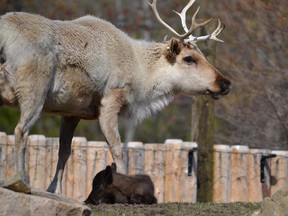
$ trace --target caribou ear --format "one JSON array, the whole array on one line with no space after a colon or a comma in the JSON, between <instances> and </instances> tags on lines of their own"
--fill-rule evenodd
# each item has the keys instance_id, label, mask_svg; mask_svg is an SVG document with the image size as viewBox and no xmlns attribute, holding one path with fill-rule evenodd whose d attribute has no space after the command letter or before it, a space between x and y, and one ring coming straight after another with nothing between
<instances>
[{"instance_id":1,"label":"caribou ear","mask_svg":"<svg viewBox=\"0 0 288 216\"><path fill-rule=\"evenodd\" d=\"M112 172L115 173L117 172L117 167L115 163L112 163L111 166Z\"/></svg>"},{"instance_id":2,"label":"caribou ear","mask_svg":"<svg viewBox=\"0 0 288 216\"><path fill-rule=\"evenodd\" d=\"M171 63L174 63L176 59L176 56L180 53L181 49L181 43L178 39L174 38L170 38L172 39L170 40L168 45L166 49L165 55L167 60Z\"/></svg>"},{"instance_id":3,"label":"caribou ear","mask_svg":"<svg viewBox=\"0 0 288 216\"><path fill-rule=\"evenodd\" d=\"M107 166L105 170L105 183L108 185L112 184L113 180L112 171L111 166Z\"/></svg>"}]
</instances>

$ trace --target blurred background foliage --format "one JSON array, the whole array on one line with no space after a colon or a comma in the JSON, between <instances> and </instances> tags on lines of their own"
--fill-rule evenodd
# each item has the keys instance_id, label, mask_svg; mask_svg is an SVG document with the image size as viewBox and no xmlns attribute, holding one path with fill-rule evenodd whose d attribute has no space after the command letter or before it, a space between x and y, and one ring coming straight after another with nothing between
<instances>
[{"instance_id":1,"label":"blurred background foliage","mask_svg":"<svg viewBox=\"0 0 288 216\"><path fill-rule=\"evenodd\" d=\"M288 41L288 0L283 0L204 0L195 2L187 17L189 19L198 6L202 6L198 18L203 20L212 17L221 19L226 24L226 28L219 37L226 42L217 46L216 61L215 66L233 82L233 88L230 94L215 103L214 138L216 143L248 145L253 148L288 149L288 53L287 49ZM167 32L156 20L145 0L48 0L44 1L36 0L0 0L0 10L1 14L11 11L23 11L40 14L52 19L69 20L88 14L100 17L111 22L134 38L149 40L162 41ZM162 112L143 122L134 129L130 123L122 120L120 124L120 132L123 139L141 140L143 142L157 142L161 143L168 138L179 138L185 140L190 140L191 126L191 98L186 96L177 96L174 102ZM181 11L189 0L158 0L158 7L163 19L181 32L180 18L171 10ZM58 136L60 117L42 113L42 116L33 128L31 133L42 133L48 136ZM97 121L81 121L76 131L76 136L85 136L90 140L104 140ZM0 114L0 130L12 134L18 119L19 111L1 107Z\"/></svg>"}]
</instances>

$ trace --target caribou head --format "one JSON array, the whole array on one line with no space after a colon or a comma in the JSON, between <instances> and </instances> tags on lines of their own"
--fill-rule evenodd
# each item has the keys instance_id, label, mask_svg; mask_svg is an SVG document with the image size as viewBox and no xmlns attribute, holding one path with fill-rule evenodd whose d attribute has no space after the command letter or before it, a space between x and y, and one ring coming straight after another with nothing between
<instances>
[{"instance_id":1,"label":"caribou head","mask_svg":"<svg viewBox=\"0 0 288 216\"><path fill-rule=\"evenodd\" d=\"M195 36L191 34L196 31L195 30L208 24L212 19L212 18L200 23L196 23L196 17L199 11L200 6L192 16L190 29L187 27L186 20L186 13L196 0L190 0L180 13L173 10L180 17L182 26L185 32L182 34L179 33L166 23L160 16L157 9L157 0L153 0L153 3L148 2L152 9L158 21L172 33L174 37L167 43L166 58L176 68L182 67L182 71L189 71L189 73L181 74L181 85L179 82L179 89L185 93L190 94L206 94L211 95L212 98L217 99L229 93L231 86L231 82L227 79L215 68L209 63L197 45L197 42L211 40L219 42L224 42L217 37L225 27L218 18L218 24L215 30L210 34L202 36ZM191 80L197 81L191 84Z\"/></svg>"}]
</instances>

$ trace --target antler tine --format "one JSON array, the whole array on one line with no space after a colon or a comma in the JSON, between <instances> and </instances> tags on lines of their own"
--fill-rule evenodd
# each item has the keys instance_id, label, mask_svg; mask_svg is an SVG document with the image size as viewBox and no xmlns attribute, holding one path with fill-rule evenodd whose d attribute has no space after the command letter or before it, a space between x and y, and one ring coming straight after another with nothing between
<instances>
[{"instance_id":1,"label":"antler tine","mask_svg":"<svg viewBox=\"0 0 288 216\"><path fill-rule=\"evenodd\" d=\"M182 26L184 29L186 33L182 35L182 37L180 38L184 39L192 34L192 32L201 27L209 23L212 19L212 18L201 23L197 23L196 21L196 17L200 9L200 7L199 6L194 14L193 14L191 22L191 26L189 30L187 27L186 22L186 13L188 9L192 6L195 1L196 0L190 0L188 4L185 6L181 12L182 13L176 12L178 11L172 10L178 15L179 15L181 20ZM195 37L191 36L190 39L194 38Z\"/></svg>"},{"instance_id":2,"label":"antler tine","mask_svg":"<svg viewBox=\"0 0 288 216\"><path fill-rule=\"evenodd\" d=\"M187 34L188 30L189 31L186 24L186 13L188 9L192 6L195 1L196 0L190 0L188 4L185 6L181 12L181 13L178 12L174 10L172 11L174 12L178 15L179 15L181 20L182 26Z\"/></svg>"},{"instance_id":3,"label":"antler tine","mask_svg":"<svg viewBox=\"0 0 288 216\"><path fill-rule=\"evenodd\" d=\"M212 32L210 39L213 40L220 42L224 42L224 41L216 37L224 30L225 26L225 25L221 23L220 19L218 19L218 25L216 29Z\"/></svg>"},{"instance_id":4,"label":"antler tine","mask_svg":"<svg viewBox=\"0 0 288 216\"><path fill-rule=\"evenodd\" d=\"M175 35L180 38L182 38L182 35L178 34L174 29L165 22L162 19L159 14L157 10L157 5L156 7L157 1L158 0L153 0L153 2L151 3L147 0L148 3L151 7L158 21L163 25L170 31Z\"/></svg>"},{"instance_id":5,"label":"antler tine","mask_svg":"<svg viewBox=\"0 0 288 216\"><path fill-rule=\"evenodd\" d=\"M187 38L187 39L183 41L186 42L192 42L205 41L210 39L213 40L220 42L224 42L224 41L216 37L223 31L223 30L225 27L225 25L221 23L220 19L218 19L218 25L217 27L211 34L203 36Z\"/></svg>"},{"instance_id":6,"label":"antler tine","mask_svg":"<svg viewBox=\"0 0 288 216\"><path fill-rule=\"evenodd\" d=\"M213 31L209 39L212 40L214 40L220 42L224 42L224 41L218 38L217 39L217 35L218 35L222 32L225 27L225 25L221 25L223 24L221 22L219 18L218 20L218 24L217 28Z\"/></svg>"},{"instance_id":7,"label":"antler tine","mask_svg":"<svg viewBox=\"0 0 288 216\"><path fill-rule=\"evenodd\" d=\"M212 18L209 19L201 23L196 23L196 17L200 9L200 6L199 6L194 14L193 14L191 22L191 26L193 30L193 31L199 28L200 27L204 26L209 23L212 19Z\"/></svg>"}]
</instances>

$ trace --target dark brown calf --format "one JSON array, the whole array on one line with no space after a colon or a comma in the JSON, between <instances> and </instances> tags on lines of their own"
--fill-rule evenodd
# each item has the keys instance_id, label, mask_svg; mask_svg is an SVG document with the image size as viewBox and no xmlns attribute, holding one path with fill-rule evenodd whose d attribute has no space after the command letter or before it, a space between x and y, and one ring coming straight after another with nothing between
<instances>
[{"instance_id":1,"label":"dark brown calf","mask_svg":"<svg viewBox=\"0 0 288 216\"><path fill-rule=\"evenodd\" d=\"M103 170L96 174L93 180L92 190L88 197L84 202L87 204L92 204L97 205L103 203L111 204L118 203L141 204L150 204L157 203L157 200L154 196L154 186L149 176L147 175L136 175L130 176L121 174L116 172L116 165L112 164L111 166L108 166Z\"/></svg>"}]
</instances>

